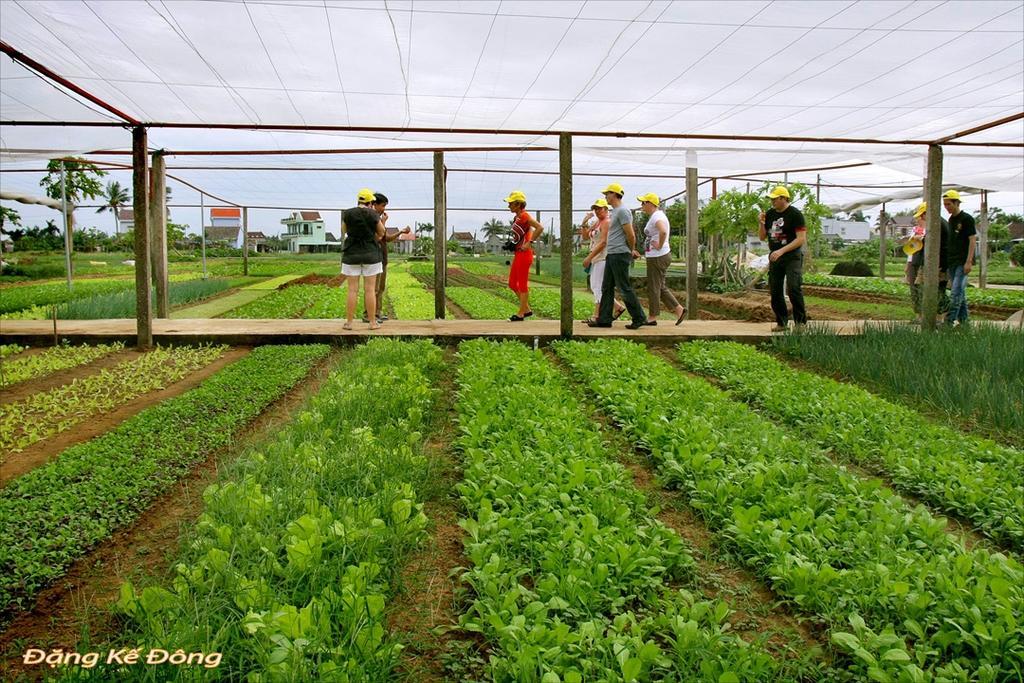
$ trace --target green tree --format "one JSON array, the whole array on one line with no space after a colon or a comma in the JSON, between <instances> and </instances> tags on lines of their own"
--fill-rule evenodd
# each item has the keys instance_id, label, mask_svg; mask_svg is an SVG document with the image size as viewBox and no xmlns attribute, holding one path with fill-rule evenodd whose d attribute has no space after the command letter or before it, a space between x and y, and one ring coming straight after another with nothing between
<instances>
[{"instance_id":1,"label":"green tree","mask_svg":"<svg viewBox=\"0 0 1024 683\"><path fill-rule=\"evenodd\" d=\"M418 237L421 234L426 233L433 234L434 230L434 225L431 223L417 223L415 230Z\"/></svg>"},{"instance_id":2,"label":"green tree","mask_svg":"<svg viewBox=\"0 0 1024 683\"><path fill-rule=\"evenodd\" d=\"M4 226L7 224L8 228L21 225L21 219L20 215L16 210L0 206L0 231L4 231Z\"/></svg>"},{"instance_id":3,"label":"green tree","mask_svg":"<svg viewBox=\"0 0 1024 683\"><path fill-rule=\"evenodd\" d=\"M183 240L185 236L185 231L188 226L171 222L168 222L166 226L166 234L167 244L173 245Z\"/></svg>"},{"instance_id":4,"label":"green tree","mask_svg":"<svg viewBox=\"0 0 1024 683\"><path fill-rule=\"evenodd\" d=\"M669 221L671 231L679 235L683 234L687 225L687 206L685 202L677 198L672 204L664 208L664 210Z\"/></svg>"},{"instance_id":5,"label":"green tree","mask_svg":"<svg viewBox=\"0 0 1024 683\"><path fill-rule=\"evenodd\" d=\"M67 199L66 218L67 229L73 239L74 227L74 220L73 216L74 206L83 199L94 199L102 194L105 189L99 179L107 173L84 159L77 158L66 160L53 159L47 165L48 174L39 182L51 199L62 200L62 186L63 184L63 196ZM62 184L62 167L64 179Z\"/></svg>"},{"instance_id":6,"label":"green tree","mask_svg":"<svg viewBox=\"0 0 1024 683\"><path fill-rule=\"evenodd\" d=\"M497 218L493 218L482 225L482 234L485 239L495 238L500 239L508 235L510 229L508 223L504 222Z\"/></svg>"},{"instance_id":7,"label":"green tree","mask_svg":"<svg viewBox=\"0 0 1024 683\"><path fill-rule=\"evenodd\" d=\"M118 216L120 209L131 203L132 199L127 189L122 186L118 181L107 182L103 200L103 205L97 209L97 213L102 213L108 211L113 215L115 228L114 235L116 236L119 232L119 223Z\"/></svg>"}]
</instances>

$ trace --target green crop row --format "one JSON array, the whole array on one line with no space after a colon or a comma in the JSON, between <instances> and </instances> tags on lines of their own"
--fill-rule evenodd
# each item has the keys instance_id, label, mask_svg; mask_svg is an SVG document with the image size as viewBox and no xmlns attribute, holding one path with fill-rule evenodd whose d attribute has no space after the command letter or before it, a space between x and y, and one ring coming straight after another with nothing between
<instances>
[{"instance_id":1,"label":"green crop row","mask_svg":"<svg viewBox=\"0 0 1024 683\"><path fill-rule=\"evenodd\" d=\"M132 289L69 301L57 306L57 318L64 320L86 320L128 318L135 317L137 300L135 289ZM171 306L183 305L210 297L231 288L231 281L227 279L197 279L180 282L170 282L168 286L168 301ZM155 288L151 288L151 304L155 311L156 301Z\"/></svg>"},{"instance_id":2,"label":"green crop row","mask_svg":"<svg viewBox=\"0 0 1024 683\"><path fill-rule=\"evenodd\" d=\"M845 289L858 292L888 296L904 299L909 297L907 285L899 280L883 280L875 278L866 278L817 274L804 274L803 284L810 285ZM968 303L1010 308L1024 308L1024 293L1006 290L970 288L967 293Z\"/></svg>"},{"instance_id":3,"label":"green crop row","mask_svg":"<svg viewBox=\"0 0 1024 683\"><path fill-rule=\"evenodd\" d=\"M665 483L683 490L694 507L727 545L797 608L816 617L829 627L833 644L849 655L848 666L857 680L894 681L999 681L1020 679L1024 669L1024 569L1016 560L980 549L969 551L945 531L945 521L931 516L921 505L912 509L879 482L856 477L703 380L686 376L629 341L612 340L588 344L556 343L556 350L598 397L599 402L630 435L650 450Z\"/></svg>"},{"instance_id":4,"label":"green crop row","mask_svg":"<svg viewBox=\"0 0 1024 683\"><path fill-rule=\"evenodd\" d=\"M497 681L777 680L780 665L760 647L748 645L726 631L727 604L698 600L694 594L668 586L693 580L694 563L680 538L650 515L628 472L613 459L562 374L538 353L516 343L476 340L460 344L458 410L465 481L457 486L468 517L460 522L466 532L465 553L470 565L460 577L470 588L471 602L458 623L465 630L482 634L488 640L490 677Z\"/></svg>"},{"instance_id":5,"label":"green crop row","mask_svg":"<svg viewBox=\"0 0 1024 683\"><path fill-rule=\"evenodd\" d=\"M168 587L122 585L119 607L138 628L128 638L149 648L224 653L215 677L228 680L303 681L355 681L388 680L401 646L386 633L385 609L408 551L424 538L427 521L417 497L432 468L424 453L424 437L431 425L437 390L430 388L442 368L442 352L430 343L373 340L347 357L343 369L332 374L315 397L277 437L250 450L231 466L224 479L203 492L205 507ZM153 679L190 678L185 671L154 670Z\"/></svg>"},{"instance_id":6,"label":"green crop row","mask_svg":"<svg viewBox=\"0 0 1024 683\"><path fill-rule=\"evenodd\" d=\"M87 345L73 346L66 344L50 348L39 353L5 361L0 369L0 387L6 387L26 380L41 378L56 372L89 363L124 348L124 344L119 342L113 344Z\"/></svg>"},{"instance_id":7,"label":"green crop row","mask_svg":"<svg viewBox=\"0 0 1024 683\"><path fill-rule=\"evenodd\" d=\"M732 342L696 342L680 345L678 355L685 368L717 378L734 396L751 403L768 416L790 426L825 449L831 449L857 463L886 474L898 489L913 495L969 520L985 533L1019 551L1024 551L1024 453L930 422L911 409L890 402L860 388L807 372L795 370L748 346Z\"/></svg>"},{"instance_id":8,"label":"green crop row","mask_svg":"<svg viewBox=\"0 0 1024 683\"><path fill-rule=\"evenodd\" d=\"M65 430L88 419L102 414L146 393L165 387L186 377L194 371L210 363L224 352L226 346L206 346L197 348L181 347L157 348L138 357L47 391L36 393L23 400L0 405L0 458L9 453L21 451L27 446Z\"/></svg>"},{"instance_id":9,"label":"green crop row","mask_svg":"<svg viewBox=\"0 0 1024 683\"><path fill-rule=\"evenodd\" d=\"M294 285L276 291L252 302L227 312L222 316L226 318L247 319L286 319L300 317L305 310L327 295L332 288L322 285Z\"/></svg>"},{"instance_id":10,"label":"green crop row","mask_svg":"<svg viewBox=\"0 0 1024 683\"><path fill-rule=\"evenodd\" d=\"M445 291L447 297L474 319L491 320L499 320L506 319L512 314L516 312L516 305L492 293L488 290L466 287L448 287Z\"/></svg>"},{"instance_id":11,"label":"green crop row","mask_svg":"<svg viewBox=\"0 0 1024 683\"><path fill-rule=\"evenodd\" d=\"M66 282L61 282L33 285L20 285L0 288L0 314L5 314L36 306L47 306L77 299L134 288L134 280L124 279L97 278L74 281L72 290L68 289Z\"/></svg>"},{"instance_id":12,"label":"green crop row","mask_svg":"<svg viewBox=\"0 0 1024 683\"><path fill-rule=\"evenodd\" d=\"M397 319L402 320L433 320L435 311L434 294L426 290L420 282L407 272L389 268L386 291Z\"/></svg>"},{"instance_id":13,"label":"green crop row","mask_svg":"<svg viewBox=\"0 0 1024 683\"><path fill-rule=\"evenodd\" d=\"M114 531L134 521L156 496L207 456L231 443L237 431L298 382L330 351L328 346L262 346L243 359L222 370L191 391L147 409L102 436L64 451L58 458L14 480L0 491L0 622L15 608L24 608L39 589L62 574L68 565Z\"/></svg>"},{"instance_id":14,"label":"green crop row","mask_svg":"<svg viewBox=\"0 0 1024 683\"><path fill-rule=\"evenodd\" d=\"M27 348L16 344L4 344L0 346L0 359L5 359L26 349Z\"/></svg>"},{"instance_id":15,"label":"green crop row","mask_svg":"<svg viewBox=\"0 0 1024 683\"><path fill-rule=\"evenodd\" d=\"M348 286L332 287L321 285L314 285L321 289L318 296L306 310L302 313L301 317L307 319L340 319L345 318ZM355 314L361 316L363 297L360 288ZM310 286L308 285L297 285L291 288Z\"/></svg>"},{"instance_id":16,"label":"green crop row","mask_svg":"<svg viewBox=\"0 0 1024 683\"><path fill-rule=\"evenodd\" d=\"M809 362L826 371L869 383L871 390L938 414L955 423L967 423L973 428L996 433L1001 439L1024 449L1024 346L1024 334L1021 330L982 323L976 323L947 334L933 334L912 326L879 324L867 325L859 335L840 338L832 331L811 325L800 335L776 335L772 340L773 349Z\"/></svg>"}]
</instances>

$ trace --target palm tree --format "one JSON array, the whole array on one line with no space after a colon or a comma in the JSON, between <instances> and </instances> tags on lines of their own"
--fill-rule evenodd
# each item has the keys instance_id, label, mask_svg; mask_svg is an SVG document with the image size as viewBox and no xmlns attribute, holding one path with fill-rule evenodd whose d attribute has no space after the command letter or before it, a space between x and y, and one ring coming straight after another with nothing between
<instances>
[{"instance_id":1,"label":"palm tree","mask_svg":"<svg viewBox=\"0 0 1024 683\"><path fill-rule=\"evenodd\" d=\"M118 215L121 208L130 203L131 199L126 188L122 187L119 182L115 181L107 182L105 195L103 198L104 204L97 209L97 213L102 213L109 210L113 214L115 221L115 235L119 235L119 226Z\"/></svg>"},{"instance_id":2,"label":"palm tree","mask_svg":"<svg viewBox=\"0 0 1024 683\"><path fill-rule=\"evenodd\" d=\"M509 232L509 225L496 218L492 218L492 219L484 223L482 227L482 232L485 238L489 239L493 237L498 238L504 238Z\"/></svg>"}]
</instances>

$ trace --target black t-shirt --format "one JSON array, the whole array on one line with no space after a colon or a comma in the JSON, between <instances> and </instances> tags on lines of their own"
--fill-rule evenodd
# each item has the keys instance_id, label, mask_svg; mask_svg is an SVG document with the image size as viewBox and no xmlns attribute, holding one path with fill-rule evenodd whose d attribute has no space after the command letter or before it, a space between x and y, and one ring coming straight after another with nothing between
<instances>
[{"instance_id":1,"label":"black t-shirt","mask_svg":"<svg viewBox=\"0 0 1024 683\"><path fill-rule=\"evenodd\" d=\"M795 240L799 229L806 229L804 218L801 212L791 205L781 212L771 209L766 212L765 219L765 226L770 250L774 251L783 247ZM803 247L787 254L800 253Z\"/></svg>"},{"instance_id":2,"label":"black t-shirt","mask_svg":"<svg viewBox=\"0 0 1024 683\"><path fill-rule=\"evenodd\" d=\"M947 263L949 268L964 265L967 261L970 237L976 235L976 231L974 217L962 211L949 217L949 239L947 245Z\"/></svg>"},{"instance_id":3,"label":"black t-shirt","mask_svg":"<svg viewBox=\"0 0 1024 683\"><path fill-rule=\"evenodd\" d=\"M939 265L940 271L945 271L947 267L946 251L948 244L949 225L946 220L940 218L940 236L939 259ZM924 264L925 248L923 248L913 254L911 264L917 267L922 267ZM923 243L927 244L927 233L924 238Z\"/></svg>"},{"instance_id":4,"label":"black t-shirt","mask_svg":"<svg viewBox=\"0 0 1024 683\"><path fill-rule=\"evenodd\" d=\"M379 215L374 210L364 207L353 207L343 212L343 220L346 230L342 256L342 263L350 265L364 265L382 262L380 246L376 240L376 226L380 219Z\"/></svg>"}]
</instances>

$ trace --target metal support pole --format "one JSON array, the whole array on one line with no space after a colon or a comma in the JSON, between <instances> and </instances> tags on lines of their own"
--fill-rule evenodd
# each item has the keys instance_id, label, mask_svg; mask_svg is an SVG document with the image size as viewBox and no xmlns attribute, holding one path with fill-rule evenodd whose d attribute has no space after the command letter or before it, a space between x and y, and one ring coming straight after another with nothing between
<instances>
[{"instance_id":1,"label":"metal support pole","mask_svg":"<svg viewBox=\"0 0 1024 683\"><path fill-rule=\"evenodd\" d=\"M535 246L534 263L534 273L539 276L541 273L541 267L540 263L541 257L541 243L539 242ZM538 209L536 217L537 222L542 224L541 215L541 211Z\"/></svg>"},{"instance_id":2,"label":"metal support pole","mask_svg":"<svg viewBox=\"0 0 1024 683\"><path fill-rule=\"evenodd\" d=\"M207 279L208 277L206 257L206 241L205 218L204 193L200 191L200 208L201 230L201 249L202 271L202 279Z\"/></svg>"},{"instance_id":3,"label":"metal support pole","mask_svg":"<svg viewBox=\"0 0 1024 683\"><path fill-rule=\"evenodd\" d=\"M141 350L149 349L153 346L152 314L150 292L150 272L149 195L147 145L147 132L145 127L137 126L133 128L133 200L134 228L134 248L136 295L137 347Z\"/></svg>"},{"instance_id":4,"label":"metal support pole","mask_svg":"<svg viewBox=\"0 0 1024 683\"><path fill-rule=\"evenodd\" d=\"M928 163L926 200L928 208L925 245L923 290L922 295L922 308L923 330L935 330L938 301L939 261L941 242L941 196L943 155L942 148L937 145L930 145L928 149Z\"/></svg>"},{"instance_id":5,"label":"metal support pole","mask_svg":"<svg viewBox=\"0 0 1024 683\"><path fill-rule=\"evenodd\" d=\"M447 237L446 218L446 205L444 157L444 153L436 150L433 154L434 186L434 231L435 249L434 260L435 270L434 277L435 319L445 319L445 286Z\"/></svg>"},{"instance_id":6,"label":"metal support pole","mask_svg":"<svg viewBox=\"0 0 1024 683\"><path fill-rule=\"evenodd\" d=\"M242 207L242 224L243 238L242 242L243 260L243 276L249 276L248 251L249 238L248 233L248 207Z\"/></svg>"},{"instance_id":7,"label":"metal support pole","mask_svg":"<svg viewBox=\"0 0 1024 683\"><path fill-rule=\"evenodd\" d=\"M560 321L560 335L564 338L572 337L573 319L573 277L572 244L573 237L572 216L573 183L572 172L572 136L567 133L559 133L559 167L560 189L559 201L560 239L561 298Z\"/></svg>"},{"instance_id":8,"label":"metal support pole","mask_svg":"<svg viewBox=\"0 0 1024 683\"><path fill-rule=\"evenodd\" d=\"M816 186L816 201L820 204L821 182L821 175L817 173Z\"/></svg>"},{"instance_id":9,"label":"metal support pole","mask_svg":"<svg viewBox=\"0 0 1024 683\"><path fill-rule=\"evenodd\" d=\"M687 240L686 269L687 319L694 320L699 318L697 291L698 277L697 269L698 259L698 184L697 161L695 152L687 152L686 184L687 188Z\"/></svg>"},{"instance_id":10,"label":"metal support pole","mask_svg":"<svg viewBox=\"0 0 1024 683\"><path fill-rule=\"evenodd\" d=\"M981 195L981 206L979 219L977 222L978 226L979 260L979 287L983 289L987 288L988 252L987 237L989 226L987 190L982 190Z\"/></svg>"},{"instance_id":11,"label":"metal support pole","mask_svg":"<svg viewBox=\"0 0 1024 683\"><path fill-rule=\"evenodd\" d=\"M71 223L68 214L68 207L66 191L66 180L65 165L63 161L60 164L61 192L61 210L63 222L64 234L65 258L67 286L69 291L73 289L72 272L72 257L73 243L69 227Z\"/></svg>"},{"instance_id":12,"label":"metal support pole","mask_svg":"<svg viewBox=\"0 0 1024 683\"><path fill-rule=\"evenodd\" d=\"M166 179L165 174L166 162L163 153L157 151L152 154L152 162L150 172L150 212L149 216L152 277L156 293L156 318L169 318L168 274L166 224Z\"/></svg>"}]
</instances>

